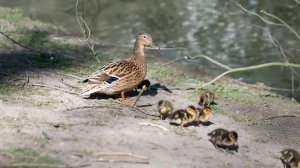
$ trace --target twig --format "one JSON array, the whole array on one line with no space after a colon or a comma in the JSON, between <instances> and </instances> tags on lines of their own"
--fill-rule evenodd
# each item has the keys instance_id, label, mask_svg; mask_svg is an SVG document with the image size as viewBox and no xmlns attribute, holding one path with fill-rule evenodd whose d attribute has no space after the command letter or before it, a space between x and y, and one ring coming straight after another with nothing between
<instances>
[{"instance_id":1,"label":"twig","mask_svg":"<svg viewBox=\"0 0 300 168\"><path fill-rule=\"evenodd\" d=\"M300 64L287 63L277 62L272 62L268 63L262 64L252 66L237 68L232 69L225 72L215 78L209 82L205 84L200 87L201 88L205 87L213 83L224 76L231 73L236 72L248 71L251 70L263 68L275 66L279 66L292 67L300 68Z\"/></svg>"},{"instance_id":2,"label":"twig","mask_svg":"<svg viewBox=\"0 0 300 168\"><path fill-rule=\"evenodd\" d=\"M4 33L5 32L0 31L0 35L1 34L8 39L14 43L20 46L25 49L37 52L41 52L39 50L26 46L18 42Z\"/></svg>"},{"instance_id":3,"label":"twig","mask_svg":"<svg viewBox=\"0 0 300 168\"><path fill-rule=\"evenodd\" d=\"M168 131L168 129L162 126L151 123L139 123L139 125L150 126L157 127L165 131Z\"/></svg>"},{"instance_id":4,"label":"twig","mask_svg":"<svg viewBox=\"0 0 300 168\"><path fill-rule=\"evenodd\" d=\"M287 28L300 40L300 35L289 25L281 19L278 17L274 15L262 10L261 13L262 13L277 20L283 24L281 25L283 25Z\"/></svg>"},{"instance_id":5,"label":"twig","mask_svg":"<svg viewBox=\"0 0 300 168\"><path fill-rule=\"evenodd\" d=\"M148 116L156 117L160 117L160 115L149 114L146 112L138 108L138 107L125 104L122 103L118 101L112 100L110 100L114 103L118 103L116 104L129 108L142 113Z\"/></svg>"},{"instance_id":6,"label":"twig","mask_svg":"<svg viewBox=\"0 0 300 168\"><path fill-rule=\"evenodd\" d=\"M147 89L146 85L143 85L143 86L139 93L137 97L132 105L133 106L135 106L137 102L141 96L145 91Z\"/></svg>"},{"instance_id":7,"label":"twig","mask_svg":"<svg viewBox=\"0 0 300 168\"><path fill-rule=\"evenodd\" d=\"M5 165L1 165L0 163L0 167L3 168L22 168L26 167L35 168L35 167L40 168L77 168L90 166L91 164L87 163L89 164L76 165L70 166L72 165L55 165L39 163L17 163L15 164Z\"/></svg>"},{"instance_id":8,"label":"twig","mask_svg":"<svg viewBox=\"0 0 300 168\"><path fill-rule=\"evenodd\" d=\"M74 95L78 95L77 96L79 95L76 93L65 90L62 89L54 86L42 84L28 84L28 86L34 86L45 87L57 90L67 93Z\"/></svg>"},{"instance_id":9,"label":"twig","mask_svg":"<svg viewBox=\"0 0 300 168\"><path fill-rule=\"evenodd\" d=\"M64 112L69 111L78 110L79 109L94 108L107 108L107 107L111 108L113 106L105 105L93 105L89 106L85 106L75 107L65 109Z\"/></svg>"},{"instance_id":10,"label":"twig","mask_svg":"<svg viewBox=\"0 0 300 168\"><path fill-rule=\"evenodd\" d=\"M105 159L99 158L101 159L95 160L93 161L100 162L115 163L124 163L139 164L149 164L149 161L135 161L123 160L119 160Z\"/></svg>"},{"instance_id":11,"label":"twig","mask_svg":"<svg viewBox=\"0 0 300 168\"><path fill-rule=\"evenodd\" d=\"M207 56L203 55L197 55L199 56L195 56L191 57L189 56L185 56L183 57L177 58L166 63L161 66L162 67L169 65L179 60L184 60L182 59L190 60L194 60L199 58L203 58L223 68L227 70L229 70L233 69L228 66L216 61L217 60L214 60Z\"/></svg>"},{"instance_id":12,"label":"twig","mask_svg":"<svg viewBox=\"0 0 300 168\"><path fill-rule=\"evenodd\" d=\"M291 117L298 117L294 115L277 115L275 116L269 117L263 120L270 120L278 118L282 118Z\"/></svg>"},{"instance_id":13,"label":"twig","mask_svg":"<svg viewBox=\"0 0 300 168\"><path fill-rule=\"evenodd\" d=\"M252 12L243 7L241 4L235 4L238 6L244 11L248 13L256 16L262 20L264 22L271 25L283 26L283 24L275 23L268 20L267 20L260 15L254 12Z\"/></svg>"},{"instance_id":14,"label":"twig","mask_svg":"<svg viewBox=\"0 0 300 168\"><path fill-rule=\"evenodd\" d=\"M57 74L68 77L74 78L80 80L84 80L85 78L80 77L70 74L60 73L62 72L56 72Z\"/></svg>"},{"instance_id":15,"label":"twig","mask_svg":"<svg viewBox=\"0 0 300 168\"><path fill-rule=\"evenodd\" d=\"M107 153L97 153L98 158L99 157L108 156L114 156L125 157L129 157L145 160L149 160L149 158L143 156L130 153L116 152L111 152Z\"/></svg>"},{"instance_id":16,"label":"twig","mask_svg":"<svg viewBox=\"0 0 300 168\"><path fill-rule=\"evenodd\" d=\"M64 78L61 78L60 82L67 86L72 88L75 89L80 89L80 88L69 84L65 82L64 83Z\"/></svg>"},{"instance_id":17,"label":"twig","mask_svg":"<svg viewBox=\"0 0 300 168\"><path fill-rule=\"evenodd\" d=\"M84 3L83 5L84 0L82 0L82 16L83 17L79 16L78 10L78 6L79 0L76 0L76 6L75 4L76 8L75 7L76 11L76 15L77 21L79 25L81 30L84 37L84 41L87 41L89 47L91 51L95 57L98 63L100 63L100 60L98 59L97 54L94 50L94 43L93 45L90 41L90 37L91 33L89 28L85 20L84 19ZM82 25L83 23L83 27Z\"/></svg>"}]
</instances>

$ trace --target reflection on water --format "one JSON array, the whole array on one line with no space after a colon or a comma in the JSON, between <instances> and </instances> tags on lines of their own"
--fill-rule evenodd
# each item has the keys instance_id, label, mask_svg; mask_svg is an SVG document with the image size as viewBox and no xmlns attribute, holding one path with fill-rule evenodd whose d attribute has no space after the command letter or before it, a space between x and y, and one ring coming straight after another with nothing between
<instances>
[{"instance_id":1,"label":"reflection on water","mask_svg":"<svg viewBox=\"0 0 300 168\"><path fill-rule=\"evenodd\" d=\"M300 63L299 48L300 41L289 30L282 26L267 25L258 18L243 11L236 5L237 1L207 0L106 0L90 0L85 2L85 16L95 38L118 44L128 44L134 37L137 32L144 31L148 32L153 36L156 43L163 47L184 47L188 49L189 53L185 52L172 52L165 51L159 54L171 58L175 58L187 54L205 54L223 63L232 67L237 67L246 66L274 61L283 61L283 57L279 49L275 47L271 37L276 38L284 50L290 62L296 63ZM66 27L72 33L80 33L75 17L74 6L74 0L54 0L50 1L44 0L1 0L0 5L10 7L17 7L23 10L24 14L34 19L37 19ZM262 9L277 16L292 26L295 30L299 30L300 13L299 6L294 0L241 0L238 2L251 11L259 13ZM287 68L275 67L277 68L271 68L233 74L233 77L240 78L248 82L263 82L272 87L291 88L291 71ZM220 69L201 60L190 64L204 64L209 70L220 73ZM299 85L300 76L294 76L298 81L294 84ZM300 101L300 95L299 91L295 97ZM288 96L292 96L292 93L283 93Z\"/></svg>"}]
</instances>

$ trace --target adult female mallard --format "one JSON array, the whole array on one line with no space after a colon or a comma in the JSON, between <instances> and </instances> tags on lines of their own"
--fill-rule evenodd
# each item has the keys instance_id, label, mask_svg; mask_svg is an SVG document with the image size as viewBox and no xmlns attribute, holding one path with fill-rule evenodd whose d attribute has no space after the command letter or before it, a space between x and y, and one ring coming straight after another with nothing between
<instances>
[{"instance_id":1,"label":"adult female mallard","mask_svg":"<svg viewBox=\"0 0 300 168\"><path fill-rule=\"evenodd\" d=\"M126 103L125 92L132 90L138 86L142 82L146 75L147 69L144 51L145 46L149 46L154 47L153 43L152 38L149 34L145 33L141 33L137 35L134 47L132 56L126 59L118 59L111 62L105 65L97 71L91 75L88 79L84 80L83 83L88 82L88 86L82 90L81 95L86 97L93 93L99 93L109 95L114 95L121 94L121 102Z\"/></svg>"}]
</instances>

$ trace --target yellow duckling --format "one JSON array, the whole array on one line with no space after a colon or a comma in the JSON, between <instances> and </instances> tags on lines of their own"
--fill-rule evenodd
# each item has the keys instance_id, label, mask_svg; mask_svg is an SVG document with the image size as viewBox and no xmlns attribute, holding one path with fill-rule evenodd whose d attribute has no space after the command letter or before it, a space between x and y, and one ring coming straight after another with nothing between
<instances>
[{"instance_id":1,"label":"yellow duckling","mask_svg":"<svg viewBox=\"0 0 300 168\"><path fill-rule=\"evenodd\" d=\"M204 107L200 112L198 118L196 120L197 123L206 123L213 114L213 113L212 109L208 107Z\"/></svg>"},{"instance_id":2,"label":"yellow duckling","mask_svg":"<svg viewBox=\"0 0 300 168\"><path fill-rule=\"evenodd\" d=\"M86 97L94 93L99 93L109 95L116 95L121 94L121 102L126 103L125 92L132 90L138 86L142 82L146 75L147 69L144 51L145 46L150 46L154 47L153 43L152 38L149 34L145 33L141 33L137 35L134 47L132 56L126 59L118 59L111 62L105 65L93 74L87 79L81 82L88 82L88 86L81 91L81 95Z\"/></svg>"},{"instance_id":3,"label":"yellow duckling","mask_svg":"<svg viewBox=\"0 0 300 168\"><path fill-rule=\"evenodd\" d=\"M237 144L238 137L238 133L235 131L228 131L224 129L220 128L219 128L209 133L208 132L208 136L210 136L210 140L218 150L220 148L225 148L227 151L229 147L232 146L238 147L238 142Z\"/></svg>"},{"instance_id":4,"label":"yellow duckling","mask_svg":"<svg viewBox=\"0 0 300 168\"><path fill-rule=\"evenodd\" d=\"M166 117L167 118L172 112L174 108L173 107L172 103L168 101L164 100L160 100L158 103L158 104L157 108L159 113L160 113L162 121L163 119L164 121Z\"/></svg>"},{"instance_id":5,"label":"yellow duckling","mask_svg":"<svg viewBox=\"0 0 300 168\"><path fill-rule=\"evenodd\" d=\"M281 152L282 155L280 159L281 160L285 167L294 168L300 168L300 155L296 150L292 149L286 149L282 151Z\"/></svg>"},{"instance_id":6,"label":"yellow duckling","mask_svg":"<svg viewBox=\"0 0 300 168\"><path fill-rule=\"evenodd\" d=\"M206 107L210 106L210 104L214 102L215 98L215 96L212 92L208 91L205 91L205 92L201 94L199 99L198 104L202 107Z\"/></svg>"},{"instance_id":7,"label":"yellow duckling","mask_svg":"<svg viewBox=\"0 0 300 168\"><path fill-rule=\"evenodd\" d=\"M181 110L176 110L169 118L173 120L171 123L174 123L180 125L182 127L186 126L186 125L191 123L194 122L198 114L198 110L193 106L189 106L185 109L187 110L179 109Z\"/></svg>"}]
</instances>

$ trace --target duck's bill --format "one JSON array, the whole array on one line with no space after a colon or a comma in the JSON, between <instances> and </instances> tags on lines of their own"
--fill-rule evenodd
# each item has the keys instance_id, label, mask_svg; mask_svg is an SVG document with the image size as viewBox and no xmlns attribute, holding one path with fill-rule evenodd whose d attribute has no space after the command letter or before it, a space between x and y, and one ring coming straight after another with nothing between
<instances>
[{"instance_id":1,"label":"duck's bill","mask_svg":"<svg viewBox=\"0 0 300 168\"><path fill-rule=\"evenodd\" d=\"M149 47L147 48L155 49L159 49L159 47L158 47L153 44L146 47Z\"/></svg>"}]
</instances>

